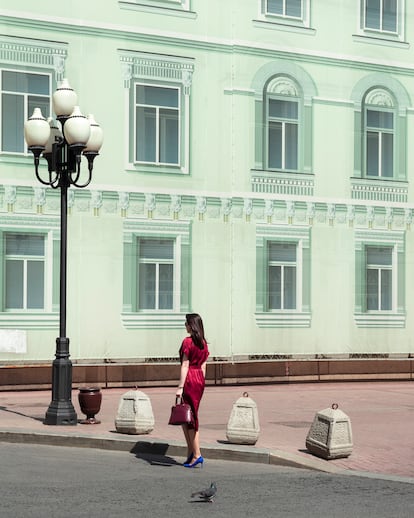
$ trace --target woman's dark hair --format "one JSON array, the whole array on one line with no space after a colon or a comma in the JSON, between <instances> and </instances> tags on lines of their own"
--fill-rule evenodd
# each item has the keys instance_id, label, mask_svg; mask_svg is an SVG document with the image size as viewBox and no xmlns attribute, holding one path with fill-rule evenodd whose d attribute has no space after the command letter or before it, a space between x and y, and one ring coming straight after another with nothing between
<instances>
[{"instance_id":1,"label":"woman's dark hair","mask_svg":"<svg viewBox=\"0 0 414 518\"><path fill-rule=\"evenodd\" d=\"M186 322L190 330L190 334L193 341L195 345L201 349L204 349L204 344L206 340L205 340L203 323L202 319L199 314L195 313L186 315Z\"/></svg>"}]
</instances>

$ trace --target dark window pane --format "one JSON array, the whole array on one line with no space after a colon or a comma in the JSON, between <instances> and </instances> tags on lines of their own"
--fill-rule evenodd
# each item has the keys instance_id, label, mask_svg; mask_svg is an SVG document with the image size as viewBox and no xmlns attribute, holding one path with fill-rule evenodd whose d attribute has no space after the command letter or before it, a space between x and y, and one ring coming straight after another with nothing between
<instances>
[{"instance_id":1,"label":"dark window pane","mask_svg":"<svg viewBox=\"0 0 414 518\"><path fill-rule=\"evenodd\" d=\"M380 29L381 0L366 0L365 21L365 27L375 29Z\"/></svg>"},{"instance_id":2,"label":"dark window pane","mask_svg":"<svg viewBox=\"0 0 414 518\"><path fill-rule=\"evenodd\" d=\"M178 108L178 89L174 88L166 88L150 86L137 85L137 104L144 104L153 106L172 107Z\"/></svg>"},{"instance_id":3,"label":"dark window pane","mask_svg":"<svg viewBox=\"0 0 414 518\"><path fill-rule=\"evenodd\" d=\"M397 32L397 0L383 0L383 23L382 30L392 32Z\"/></svg>"},{"instance_id":4,"label":"dark window pane","mask_svg":"<svg viewBox=\"0 0 414 518\"><path fill-rule=\"evenodd\" d=\"M382 270L381 273L381 310L392 310L392 270Z\"/></svg>"},{"instance_id":5,"label":"dark window pane","mask_svg":"<svg viewBox=\"0 0 414 518\"><path fill-rule=\"evenodd\" d=\"M6 236L6 255L38 256L44 256L45 250L44 236L36 235L21 234L17 233L16 234L8 233Z\"/></svg>"},{"instance_id":6,"label":"dark window pane","mask_svg":"<svg viewBox=\"0 0 414 518\"><path fill-rule=\"evenodd\" d=\"M22 96L3 94L2 99L2 150L8 152L15 152L24 153L24 100Z\"/></svg>"},{"instance_id":7,"label":"dark window pane","mask_svg":"<svg viewBox=\"0 0 414 518\"><path fill-rule=\"evenodd\" d=\"M179 129L178 110L172 110L160 109L160 136L159 138L160 154L159 160L161 163L178 164L179 160L178 154L179 134Z\"/></svg>"},{"instance_id":8,"label":"dark window pane","mask_svg":"<svg viewBox=\"0 0 414 518\"><path fill-rule=\"evenodd\" d=\"M367 132L367 139L366 162L367 174L374 176L379 176L379 136L377 132Z\"/></svg>"},{"instance_id":9,"label":"dark window pane","mask_svg":"<svg viewBox=\"0 0 414 518\"><path fill-rule=\"evenodd\" d=\"M281 284L282 280L281 275L281 266L270 266L268 270L268 283L269 305L269 309L281 309Z\"/></svg>"},{"instance_id":10,"label":"dark window pane","mask_svg":"<svg viewBox=\"0 0 414 518\"><path fill-rule=\"evenodd\" d=\"M284 270L284 309L296 309L296 267L290 266L285 266L283 272Z\"/></svg>"},{"instance_id":11,"label":"dark window pane","mask_svg":"<svg viewBox=\"0 0 414 518\"><path fill-rule=\"evenodd\" d=\"M273 123L269 123L269 133L268 156L268 164L270 168L274 168L281 169L282 167L282 123Z\"/></svg>"},{"instance_id":12,"label":"dark window pane","mask_svg":"<svg viewBox=\"0 0 414 518\"><path fill-rule=\"evenodd\" d=\"M367 249L367 265L386 266L392 266L392 247L378 247L368 246Z\"/></svg>"},{"instance_id":13,"label":"dark window pane","mask_svg":"<svg viewBox=\"0 0 414 518\"><path fill-rule=\"evenodd\" d=\"M156 114L155 109L149 108L137 107L136 112L137 125L136 138L136 158L138 161L149 162L156 162Z\"/></svg>"},{"instance_id":14,"label":"dark window pane","mask_svg":"<svg viewBox=\"0 0 414 518\"><path fill-rule=\"evenodd\" d=\"M372 110L367 110L367 126L371 128L386 129L393 129L394 125L393 117L394 119L393 112L388 112Z\"/></svg>"},{"instance_id":15,"label":"dark window pane","mask_svg":"<svg viewBox=\"0 0 414 518\"><path fill-rule=\"evenodd\" d=\"M289 16L299 18L303 17L302 16L302 0L287 0L286 5L286 15Z\"/></svg>"},{"instance_id":16,"label":"dark window pane","mask_svg":"<svg viewBox=\"0 0 414 518\"><path fill-rule=\"evenodd\" d=\"M274 14L283 15L283 0L267 0L267 11L270 13Z\"/></svg>"},{"instance_id":17,"label":"dark window pane","mask_svg":"<svg viewBox=\"0 0 414 518\"><path fill-rule=\"evenodd\" d=\"M156 264L139 264L139 309L155 309L155 298L156 276Z\"/></svg>"},{"instance_id":18,"label":"dark window pane","mask_svg":"<svg viewBox=\"0 0 414 518\"><path fill-rule=\"evenodd\" d=\"M285 169L291 169L296 170L298 167L298 128L297 124L291 124L287 123L285 126L286 135L285 140Z\"/></svg>"},{"instance_id":19,"label":"dark window pane","mask_svg":"<svg viewBox=\"0 0 414 518\"><path fill-rule=\"evenodd\" d=\"M4 91L35 94L42 95L49 95L49 76L45 75L27 73L8 71L2 71L2 87Z\"/></svg>"},{"instance_id":20,"label":"dark window pane","mask_svg":"<svg viewBox=\"0 0 414 518\"><path fill-rule=\"evenodd\" d=\"M385 133L382 136L382 143L381 156L382 166L381 173L382 171L382 176L387 177L393 177L393 135Z\"/></svg>"},{"instance_id":21,"label":"dark window pane","mask_svg":"<svg viewBox=\"0 0 414 518\"><path fill-rule=\"evenodd\" d=\"M367 310L379 310L378 291L378 277L379 271L376 269L367 269Z\"/></svg>"},{"instance_id":22,"label":"dark window pane","mask_svg":"<svg viewBox=\"0 0 414 518\"><path fill-rule=\"evenodd\" d=\"M142 259L167 260L172 260L174 257L174 240L141 239L139 242L139 257Z\"/></svg>"},{"instance_id":23,"label":"dark window pane","mask_svg":"<svg viewBox=\"0 0 414 518\"><path fill-rule=\"evenodd\" d=\"M296 249L297 247L295 243L281 243L275 242L269 244L269 261L288 262L296 262Z\"/></svg>"},{"instance_id":24,"label":"dark window pane","mask_svg":"<svg viewBox=\"0 0 414 518\"><path fill-rule=\"evenodd\" d=\"M159 268L159 309L162 310L173 309L173 264L161 264Z\"/></svg>"},{"instance_id":25,"label":"dark window pane","mask_svg":"<svg viewBox=\"0 0 414 518\"><path fill-rule=\"evenodd\" d=\"M269 99L269 117L283 119L297 120L298 116L298 101L288 101L277 99Z\"/></svg>"},{"instance_id":26,"label":"dark window pane","mask_svg":"<svg viewBox=\"0 0 414 518\"><path fill-rule=\"evenodd\" d=\"M5 305L7 309L23 309L23 286L24 264L22 260L6 260L5 297Z\"/></svg>"},{"instance_id":27,"label":"dark window pane","mask_svg":"<svg viewBox=\"0 0 414 518\"><path fill-rule=\"evenodd\" d=\"M28 261L27 266L27 309L44 309L44 261Z\"/></svg>"}]
</instances>

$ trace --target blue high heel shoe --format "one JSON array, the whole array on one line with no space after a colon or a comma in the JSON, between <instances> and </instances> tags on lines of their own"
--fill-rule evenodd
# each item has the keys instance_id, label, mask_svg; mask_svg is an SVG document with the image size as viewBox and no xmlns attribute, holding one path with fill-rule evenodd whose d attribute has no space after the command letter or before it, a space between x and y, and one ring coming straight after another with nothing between
<instances>
[{"instance_id":1,"label":"blue high heel shoe","mask_svg":"<svg viewBox=\"0 0 414 518\"><path fill-rule=\"evenodd\" d=\"M193 453L190 453L190 454L186 460L183 464L183 465L190 464L191 461L193 457Z\"/></svg>"},{"instance_id":2,"label":"blue high heel shoe","mask_svg":"<svg viewBox=\"0 0 414 518\"><path fill-rule=\"evenodd\" d=\"M186 463L185 462L184 467L189 468L194 468L198 465L200 464L201 469L203 467L204 459L202 456L200 456L192 463Z\"/></svg>"}]
</instances>

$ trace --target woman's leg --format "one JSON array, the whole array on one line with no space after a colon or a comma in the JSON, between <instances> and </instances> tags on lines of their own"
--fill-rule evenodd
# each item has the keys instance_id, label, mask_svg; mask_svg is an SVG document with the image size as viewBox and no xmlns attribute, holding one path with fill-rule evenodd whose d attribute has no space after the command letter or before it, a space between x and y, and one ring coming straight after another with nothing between
<instances>
[{"instance_id":1,"label":"woman's leg","mask_svg":"<svg viewBox=\"0 0 414 518\"><path fill-rule=\"evenodd\" d=\"M193 452L192 445L192 441L190 436L189 431L188 425L184 424L182 427L183 431L187 446L187 457L191 455Z\"/></svg>"},{"instance_id":2,"label":"woman's leg","mask_svg":"<svg viewBox=\"0 0 414 518\"><path fill-rule=\"evenodd\" d=\"M201 455L199 439L199 431L194 430L193 428L189 428L188 430L190 442L191 442L192 448L190 452L192 451L193 455L193 461L200 457Z\"/></svg>"}]
</instances>

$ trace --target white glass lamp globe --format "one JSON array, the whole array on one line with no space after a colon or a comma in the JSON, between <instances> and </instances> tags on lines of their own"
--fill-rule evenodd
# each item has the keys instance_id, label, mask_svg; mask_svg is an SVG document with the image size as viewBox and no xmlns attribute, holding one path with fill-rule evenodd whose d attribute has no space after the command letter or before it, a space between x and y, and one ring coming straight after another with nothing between
<instances>
[{"instance_id":1,"label":"white glass lamp globe","mask_svg":"<svg viewBox=\"0 0 414 518\"><path fill-rule=\"evenodd\" d=\"M77 95L75 91L71 88L67 79L65 77L62 81L57 89L53 94L52 99L53 109L57 117L62 116L68 116L72 113L74 108L77 103Z\"/></svg>"},{"instance_id":2,"label":"white glass lamp globe","mask_svg":"<svg viewBox=\"0 0 414 518\"><path fill-rule=\"evenodd\" d=\"M89 139L86 144L86 148L82 151L85 153L89 152L93 152L98 153L101 148L103 141L103 131L99 124L95 120L94 116L89 113L88 118L90 125L91 130Z\"/></svg>"},{"instance_id":3,"label":"white glass lamp globe","mask_svg":"<svg viewBox=\"0 0 414 518\"><path fill-rule=\"evenodd\" d=\"M66 121L63 129L65 138L69 145L77 144L78 145L86 145L89 139L91 131L89 120L80 112L79 106L75 106L73 111L69 118Z\"/></svg>"},{"instance_id":4,"label":"white glass lamp globe","mask_svg":"<svg viewBox=\"0 0 414 518\"><path fill-rule=\"evenodd\" d=\"M35 146L40 147L44 147L49 139L50 131L50 127L47 121L43 116L40 108L35 108L31 117L25 122L24 127L24 135L28 148Z\"/></svg>"}]
</instances>

